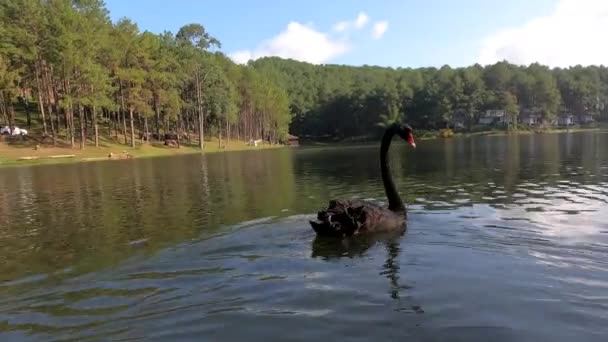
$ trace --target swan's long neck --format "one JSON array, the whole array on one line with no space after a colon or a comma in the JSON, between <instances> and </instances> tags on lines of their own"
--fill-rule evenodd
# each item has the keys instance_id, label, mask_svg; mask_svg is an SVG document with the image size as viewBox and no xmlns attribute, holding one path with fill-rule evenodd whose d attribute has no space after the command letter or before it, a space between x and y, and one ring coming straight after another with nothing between
<instances>
[{"instance_id":1,"label":"swan's long neck","mask_svg":"<svg viewBox=\"0 0 608 342\"><path fill-rule=\"evenodd\" d=\"M395 130L392 127L386 130L383 136L381 144L381 153L380 157L381 161L381 175L389 205L389 210L394 211L404 211L405 207L395 187L392 177L389 164L387 159L388 157L388 151L390 147L392 139L395 134Z\"/></svg>"}]
</instances>

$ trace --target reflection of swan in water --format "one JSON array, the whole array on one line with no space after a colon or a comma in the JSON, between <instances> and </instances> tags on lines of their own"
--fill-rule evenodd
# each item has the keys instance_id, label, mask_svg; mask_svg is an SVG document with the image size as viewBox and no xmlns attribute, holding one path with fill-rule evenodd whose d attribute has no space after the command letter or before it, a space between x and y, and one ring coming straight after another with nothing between
<instances>
[{"instance_id":1,"label":"reflection of swan in water","mask_svg":"<svg viewBox=\"0 0 608 342\"><path fill-rule=\"evenodd\" d=\"M390 294L391 298L400 301L400 290L410 288L406 285L399 285L399 269L398 259L401 249L399 242L400 238L404 235L404 231L396 231L371 234L354 235L347 238L343 238L329 239L325 237L316 236L312 243L312 252L311 257L316 258L321 258L327 261L344 257L351 258L355 258L364 256L365 252L377 243L382 243L387 252L387 257L383 265L383 270L379 273L385 276L389 279L390 287ZM419 305L410 305L406 311L412 311L418 313L424 313ZM403 309L398 310L403 312Z\"/></svg>"},{"instance_id":2,"label":"reflection of swan in water","mask_svg":"<svg viewBox=\"0 0 608 342\"><path fill-rule=\"evenodd\" d=\"M397 231L393 232L388 232L369 234L354 235L347 238L329 238L317 235L313 241L312 246L312 258L320 257L326 260L343 257L348 257L350 258L363 256L367 250L377 243L381 242L387 244L396 242L400 237L404 235L404 231Z\"/></svg>"},{"instance_id":3,"label":"reflection of swan in water","mask_svg":"<svg viewBox=\"0 0 608 342\"><path fill-rule=\"evenodd\" d=\"M400 287L398 283L399 275L399 265L397 261L400 251L400 247L396 241L387 241L385 246L387 250L388 257L383 265L384 271L380 273L384 275L390 280L391 290L391 298L395 299L399 299L399 291Z\"/></svg>"}]
</instances>

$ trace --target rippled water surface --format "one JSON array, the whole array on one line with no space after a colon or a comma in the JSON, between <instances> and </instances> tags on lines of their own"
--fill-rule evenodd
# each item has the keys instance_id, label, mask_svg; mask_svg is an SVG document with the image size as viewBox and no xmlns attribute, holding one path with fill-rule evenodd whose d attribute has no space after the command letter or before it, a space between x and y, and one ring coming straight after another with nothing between
<instances>
[{"instance_id":1,"label":"rippled water surface","mask_svg":"<svg viewBox=\"0 0 608 342\"><path fill-rule=\"evenodd\" d=\"M355 239L338 242L317 239L306 221L332 198L361 198L383 201L376 146L289 149L69 165L41 166L0 170L0 341L101 340L307 341L312 340L369 341L374 337L384 341L607 341L608 332L608 133L584 133L462 138L444 141L419 141L416 151L397 143L390 151L395 182L410 208L406 235Z\"/></svg>"}]
</instances>

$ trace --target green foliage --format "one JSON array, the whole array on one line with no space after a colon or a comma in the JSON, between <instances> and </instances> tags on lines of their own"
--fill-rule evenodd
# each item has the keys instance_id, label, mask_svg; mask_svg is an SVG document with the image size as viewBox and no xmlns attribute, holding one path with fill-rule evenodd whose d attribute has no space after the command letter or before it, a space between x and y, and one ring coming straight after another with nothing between
<instances>
[{"instance_id":1,"label":"green foliage","mask_svg":"<svg viewBox=\"0 0 608 342\"><path fill-rule=\"evenodd\" d=\"M524 110L540 114L545 121L550 121L565 110L577 115L590 114L596 117L607 114L604 104L608 101L608 68L600 66L553 69L537 64L518 66L503 62L485 66L477 65L461 68L387 68L371 66L318 65L273 57L259 59L247 65L237 65L218 50L222 45L202 24L189 23L181 27L176 34L143 32L127 17L112 23L102 0L5 0L0 3L0 100L1 120L12 122L15 104L21 101L37 101L41 121L50 127L53 138L65 132L66 137L74 138L74 115L82 120L107 123L109 130L127 135L127 119L134 145L135 130L149 132L148 121L154 126L151 131L198 137L201 148L205 131L248 139L280 142L289 132L304 136L341 138L380 135L382 128L396 121L406 120L419 130L449 128L457 120L472 130L483 111L503 108L508 114L510 127L516 127L519 113ZM88 134L87 125L81 124L81 142Z\"/></svg>"},{"instance_id":2,"label":"green foliage","mask_svg":"<svg viewBox=\"0 0 608 342\"><path fill-rule=\"evenodd\" d=\"M0 108L4 114L0 119L12 122L13 104L24 98L23 94L34 94L30 98L38 100L39 112L48 111L48 116L41 115L40 119L45 126L50 124L53 138L63 132L73 141L77 133L83 142L89 133L85 121L92 120L96 125L99 120L108 124L108 130L121 131L127 144L127 120L130 126L131 144L135 146L135 131L149 133L148 119L153 119L154 130L160 135L161 127L165 133L199 133L202 148L203 130L232 132L244 139L263 139L276 141L287 134L291 120L288 97L284 90L269 78L249 67L237 65L220 52L211 52L211 48L221 48L221 43L200 24L192 23L185 25L174 35L170 32L159 34L140 31L136 23L127 18L122 18L115 23L111 22L103 0L52 0L48 1L26 0L7 0L0 3L0 34L3 38L0 42ZM74 118L76 114L80 120L80 133L74 129Z\"/></svg>"},{"instance_id":3,"label":"green foliage","mask_svg":"<svg viewBox=\"0 0 608 342\"><path fill-rule=\"evenodd\" d=\"M177 41L182 44L194 47L199 49L206 50L214 45L221 49L221 45L220 41L210 35L201 24L193 24L184 25L178 32L176 36Z\"/></svg>"},{"instance_id":4,"label":"green foliage","mask_svg":"<svg viewBox=\"0 0 608 342\"><path fill-rule=\"evenodd\" d=\"M575 67L567 69L551 69L537 64L518 66L503 62L484 67L477 65L461 68L450 67L409 69L373 67L369 66L357 67L337 65L317 65L274 57L258 59L251 64L255 69L273 79L288 92L290 109L294 118L291 128L294 133L299 135L344 137L380 134L380 130L371 130L370 127L382 127L396 120L406 120L418 129L439 129L450 125L457 113L463 114L466 127L472 130L483 111L490 109L502 109L508 112L513 128L518 119L520 111L527 110L540 114L548 122L565 109L577 115L588 113L597 117L606 114L603 104L608 101L608 67Z\"/></svg>"}]
</instances>

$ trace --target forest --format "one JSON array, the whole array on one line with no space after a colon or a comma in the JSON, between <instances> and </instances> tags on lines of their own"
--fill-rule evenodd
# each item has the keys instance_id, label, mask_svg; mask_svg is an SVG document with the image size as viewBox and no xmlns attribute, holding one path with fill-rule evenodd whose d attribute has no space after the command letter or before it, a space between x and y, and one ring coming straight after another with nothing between
<instances>
[{"instance_id":1,"label":"forest","mask_svg":"<svg viewBox=\"0 0 608 342\"><path fill-rule=\"evenodd\" d=\"M140 30L137 24L125 17L113 23L102 0L4 0L0 4L0 124L12 127L21 116L26 127L37 126L42 136L54 145L60 138L71 147L97 146L101 135L134 147L137 143L169 136L176 139L178 145L186 141L204 148L204 143L210 136L238 140L261 139L273 143L283 142L289 133L312 138L330 137L336 139L377 135L381 128L397 120L405 120L419 129L437 129L450 126L455 115L464 116L467 130L473 129L480 115L487 109L504 109L515 128L522 112L534 112L547 121L565 112L591 115L597 119L606 118L608 94L608 69L603 66L552 68L538 64L523 66L511 64L505 61L486 66L476 64L468 67L393 68L372 66L318 65L276 57L265 57L244 65L236 64L223 52L220 40L209 33L202 24L187 23L176 32L154 33Z\"/></svg>"},{"instance_id":2,"label":"forest","mask_svg":"<svg viewBox=\"0 0 608 342\"><path fill-rule=\"evenodd\" d=\"M3 123L13 127L17 113L25 115L28 128L34 119L40 123L43 135L55 143L58 138L65 139L72 148L78 142L82 149L88 143L99 144L99 136L103 134L135 147L137 142L169 134L180 142L181 138L197 142L202 149L207 135L224 136L236 139L261 138L275 143L287 134L290 117L287 93L267 77L250 67L237 65L219 51L222 43L207 32L202 24L186 24L175 34L168 32L157 34L139 30L137 24L124 17L113 24L102 0L9 0L0 2L0 109Z\"/></svg>"},{"instance_id":3,"label":"forest","mask_svg":"<svg viewBox=\"0 0 608 342\"><path fill-rule=\"evenodd\" d=\"M505 61L485 66L477 64L467 67L455 68L445 65L439 68L390 68L371 66L316 65L272 57L249 62L255 69L278 83L288 92L292 117L291 131L304 136L344 138L350 137L375 136L389 123L398 120L405 120L417 129L440 129L450 126L454 116L460 115L466 123L465 130L476 128L478 118L488 109L503 109L513 125L507 128L516 128L521 125L518 119L524 113L534 113L545 121L550 121L565 113L570 113L574 116L590 115L596 120L605 119L608 109L604 105L608 100L608 68L601 66L558 68L551 68L537 63L526 66L513 65Z\"/></svg>"}]
</instances>

